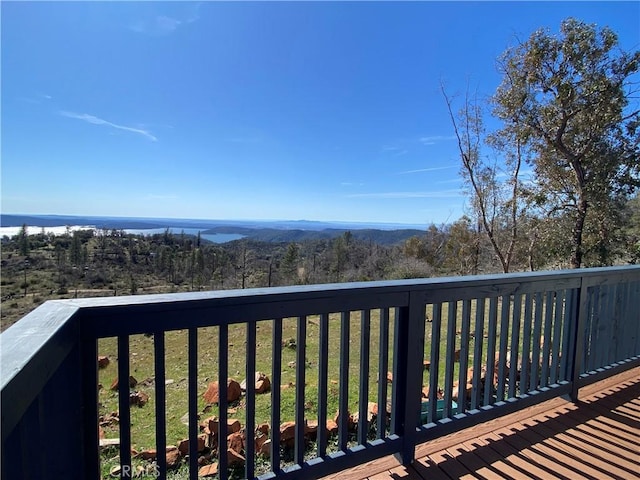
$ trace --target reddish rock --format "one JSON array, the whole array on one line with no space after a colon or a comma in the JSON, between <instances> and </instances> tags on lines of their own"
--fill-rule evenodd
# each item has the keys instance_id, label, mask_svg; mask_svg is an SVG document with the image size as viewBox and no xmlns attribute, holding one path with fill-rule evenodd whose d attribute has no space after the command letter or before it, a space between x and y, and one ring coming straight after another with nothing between
<instances>
[{"instance_id":1,"label":"reddish rock","mask_svg":"<svg viewBox=\"0 0 640 480\"><path fill-rule=\"evenodd\" d=\"M259 432L265 435L269 435L269 429L270 431L269 424L265 423L261 423L256 429L256 432Z\"/></svg>"},{"instance_id":2,"label":"reddish rock","mask_svg":"<svg viewBox=\"0 0 640 480\"><path fill-rule=\"evenodd\" d=\"M280 441L283 442L293 439L295 436L295 422L284 422L280 427Z\"/></svg>"},{"instance_id":3,"label":"reddish rock","mask_svg":"<svg viewBox=\"0 0 640 480\"><path fill-rule=\"evenodd\" d=\"M348 415L347 422L347 427L349 431L351 431L355 428L356 424L356 422L353 415L352 415L347 410L347 417ZM335 423L339 425L340 421L340 413L339 410L334 418Z\"/></svg>"},{"instance_id":4,"label":"reddish rock","mask_svg":"<svg viewBox=\"0 0 640 480\"><path fill-rule=\"evenodd\" d=\"M151 449L140 452L136 457L145 460L155 460L157 456L157 451L154 449Z\"/></svg>"},{"instance_id":5,"label":"reddish rock","mask_svg":"<svg viewBox=\"0 0 640 480\"><path fill-rule=\"evenodd\" d=\"M204 433L216 436L218 435L218 428L219 422L217 416L209 417L202 422L201 421L200 428Z\"/></svg>"},{"instance_id":6,"label":"reddish rock","mask_svg":"<svg viewBox=\"0 0 640 480\"><path fill-rule=\"evenodd\" d=\"M304 434L306 438L310 440L314 440L317 436L318 427L318 423L317 420L311 420L306 422Z\"/></svg>"},{"instance_id":7,"label":"reddish rock","mask_svg":"<svg viewBox=\"0 0 640 480\"><path fill-rule=\"evenodd\" d=\"M118 389L119 382L117 376L112 383L110 387L110 390L117 391ZM138 382L137 381L133 376L129 376L129 387L134 389Z\"/></svg>"},{"instance_id":8,"label":"reddish rock","mask_svg":"<svg viewBox=\"0 0 640 480\"><path fill-rule=\"evenodd\" d=\"M189 439L184 439L178 443L178 449L182 456L188 455L189 451ZM200 452L204 450L205 446L205 435L199 435L197 441L197 451Z\"/></svg>"},{"instance_id":9,"label":"reddish rock","mask_svg":"<svg viewBox=\"0 0 640 480\"><path fill-rule=\"evenodd\" d=\"M260 372L256 372L254 380L255 392L257 394L261 394L266 392L270 390L271 383L268 377L264 373ZM241 390L246 391L247 380L245 379L241 384Z\"/></svg>"},{"instance_id":10,"label":"reddish rock","mask_svg":"<svg viewBox=\"0 0 640 480\"><path fill-rule=\"evenodd\" d=\"M218 463L212 463L212 464L201 467L198 472L198 476L201 477L212 477L217 475L218 471Z\"/></svg>"},{"instance_id":11,"label":"reddish rock","mask_svg":"<svg viewBox=\"0 0 640 480\"><path fill-rule=\"evenodd\" d=\"M99 369L103 369L107 367L109 365L110 361L108 357L109 356L98 356L97 359L98 367Z\"/></svg>"},{"instance_id":12,"label":"reddish rock","mask_svg":"<svg viewBox=\"0 0 640 480\"><path fill-rule=\"evenodd\" d=\"M145 393L141 391L137 391L130 394L130 404L135 405L139 407L143 407L149 400L149 396Z\"/></svg>"},{"instance_id":13,"label":"reddish rock","mask_svg":"<svg viewBox=\"0 0 640 480\"><path fill-rule=\"evenodd\" d=\"M167 468L174 468L178 467L182 458L180 452L177 447L172 447L171 451L167 448L166 457Z\"/></svg>"},{"instance_id":14,"label":"reddish rock","mask_svg":"<svg viewBox=\"0 0 640 480\"><path fill-rule=\"evenodd\" d=\"M271 440L267 438L264 442L261 443L260 447L256 447L256 451L258 455L261 455L270 458L271 452L271 444L272 444Z\"/></svg>"},{"instance_id":15,"label":"reddish rock","mask_svg":"<svg viewBox=\"0 0 640 480\"><path fill-rule=\"evenodd\" d=\"M327 427L327 433L330 435L336 434L338 431L338 427L337 423L333 420L329 419L328 421L327 419L327 424L326 429Z\"/></svg>"},{"instance_id":16,"label":"reddish rock","mask_svg":"<svg viewBox=\"0 0 640 480\"><path fill-rule=\"evenodd\" d=\"M227 447L232 450L236 452L242 452L244 449L244 435L240 432L235 432L228 435L227 440Z\"/></svg>"},{"instance_id":17,"label":"reddish rock","mask_svg":"<svg viewBox=\"0 0 640 480\"><path fill-rule=\"evenodd\" d=\"M236 419L228 419L227 422L227 432L228 434L235 433L240 431L242 427L240 421Z\"/></svg>"},{"instance_id":18,"label":"reddish rock","mask_svg":"<svg viewBox=\"0 0 640 480\"><path fill-rule=\"evenodd\" d=\"M473 388L472 384L468 383L465 385L464 389L459 387L458 382L454 382L453 386L452 397L453 401L459 401L459 398L463 396L467 400L471 400L472 388Z\"/></svg>"},{"instance_id":19,"label":"reddish rock","mask_svg":"<svg viewBox=\"0 0 640 480\"><path fill-rule=\"evenodd\" d=\"M245 462L245 458L238 452L234 450L229 448L228 450L227 448L227 455L228 465L234 465L241 464Z\"/></svg>"},{"instance_id":20,"label":"reddish rock","mask_svg":"<svg viewBox=\"0 0 640 480\"><path fill-rule=\"evenodd\" d=\"M270 391L271 384L269 379L270 378L266 377L265 378L258 381L255 386L255 390L256 394L262 394L267 392Z\"/></svg>"},{"instance_id":21,"label":"reddish rock","mask_svg":"<svg viewBox=\"0 0 640 480\"><path fill-rule=\"evenodd\" d=\"M203 396L205 401L210 404L217 404L219 401L219 383L216 381L209 384L207 389ZM227 401L232 402L237 401L241 396L241 388L239 383L232 379L228 379L227 390Z\"/></svg>"}]
</instances>

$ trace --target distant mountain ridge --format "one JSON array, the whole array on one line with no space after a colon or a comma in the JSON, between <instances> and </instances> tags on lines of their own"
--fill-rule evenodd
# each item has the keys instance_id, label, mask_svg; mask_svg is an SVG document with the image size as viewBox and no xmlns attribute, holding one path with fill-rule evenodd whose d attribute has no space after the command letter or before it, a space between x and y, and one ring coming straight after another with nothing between
<instances>
[{"instance_id":1,"label":"distant mountain ridge","mask_svg":"<svg viewBox=\"0 0 640 480\"><path fill-rule=\"evenodd\" d=\"M252 240L270 242L294 242L335 238L350 230L355 238L387 245L399 243L413 236L423 234L424 230L412 225L377 223L367 223L327 222L300 220L293 221L263 220L213 220L116 217L49 215L32 215L0 214L0 227L16 227L25 224L30 226L47 227L70 225L84 225L107 229L147 229L170 228L174 230L182 228L201 229L203 234L227 233L241 234Z\"/></svg>"}]
</instances>

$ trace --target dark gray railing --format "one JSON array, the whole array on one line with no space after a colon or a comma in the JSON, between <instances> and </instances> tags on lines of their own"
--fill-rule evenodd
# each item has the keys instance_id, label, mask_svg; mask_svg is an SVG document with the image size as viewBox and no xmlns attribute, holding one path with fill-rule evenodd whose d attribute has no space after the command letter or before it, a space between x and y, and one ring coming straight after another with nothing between
<instances>
[{"instance_id":1,"label":"dark gray railing","mask_svg":"<svg viewBox=\"0 0 640 480\"><path fill-rule=\"evenodd\" d=\"M567 393L576 400L579 387L640 364L640 266L385 282L375 282L181 294L49 301L1 334L2 478L100 478L98 419L98 339L117 336L117 359L129 359L130 336L153 333L156 447L162 453L166 444L165 338L168 331L187 330L188 366L187 398L190 478L198 478L198 336L201 328L217 327L218 379L220 386L218 452L227 452L227 382L229 363L229 328L237 324L246 325L245 378L253 379L256 368L256 328L268 325L272 333L270 350L272 374L270 425L281 425L282 321L296 321L295 426L292 457L283 461L279 428L271 428L270 462L257 468L255 446L252 437L256 424L256 398L251 380L246 383L244 477L315 478L394 453L405 463L412 462L417 444ZM345 412L356 404L357 414L355 429L346 413L338 416L338 434L332 442L324 426L332 412L328 411L329 381L329 345L339 341L338 411ZM130 392L126 381L121 381L118 391L121 477L127 477L131 463ZM305 439L305 384L317 384L317 419L319 426L314 451ZM307 334L311 320L318 328L316 374L305 367L313 354ZM356 361L359 398L349 398L350 366ZM166 478L166 456L158 455L154 476ZM226 453L217 457L220 478L228 477ZM118 361L118 378L129 379L129 361ZM379 410L375 420L369 415L369 400L375 400ZM352 338L350 329L359 316L359 338ZM392 371L392 381L388 390L387 369ZM340 331L338 340L329 331Z\"/></svg>"}]
</instances>

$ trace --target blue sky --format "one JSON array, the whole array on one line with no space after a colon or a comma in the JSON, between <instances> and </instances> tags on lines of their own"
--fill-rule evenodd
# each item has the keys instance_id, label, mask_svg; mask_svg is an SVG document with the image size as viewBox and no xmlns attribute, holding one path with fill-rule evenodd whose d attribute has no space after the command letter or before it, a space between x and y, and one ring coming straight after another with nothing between
<instances>
[{"instance_id":1,"label":"blue sky","mask_svg":"<svg viewBox=\"0 0 640 480\"><path fill-rule=\"evenodd\" d=\"M500 53L541 26L556 32L562 19L571 16L616 30L623 50L640 49L640 2L584 2L557 3L491 2L317 2L179 2L1 2L2 213L22 213L224 219L297 219L359 222L384 222L423 225L453 221L463 214L466 202L461 186L456 145L439 85L442 79L451 95L464 92L468 81L483 94L490 95L501 81L494 62Z\"/></svg>"}]
</instances>

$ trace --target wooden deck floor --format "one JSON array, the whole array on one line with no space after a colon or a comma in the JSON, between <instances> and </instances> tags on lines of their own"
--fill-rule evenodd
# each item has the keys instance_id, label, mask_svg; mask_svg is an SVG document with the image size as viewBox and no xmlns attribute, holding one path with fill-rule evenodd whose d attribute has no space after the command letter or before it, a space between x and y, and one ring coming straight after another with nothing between
<instances>
[{"instance_id":1,"label":"wooden deck floor","mask_svg":"<svg viewBox=\"0 0 640 480\"><path fill-rule=\"evenodd\" d=\"M416 452L416 462L409 467L401 466L394 457L386 457L326 478L344 480L431 479L440 480L463 479L640 479L640 368L636 368L582 389L577 404L558 398L499 419L420 445Z\"/></svg>"}]
</instances>

